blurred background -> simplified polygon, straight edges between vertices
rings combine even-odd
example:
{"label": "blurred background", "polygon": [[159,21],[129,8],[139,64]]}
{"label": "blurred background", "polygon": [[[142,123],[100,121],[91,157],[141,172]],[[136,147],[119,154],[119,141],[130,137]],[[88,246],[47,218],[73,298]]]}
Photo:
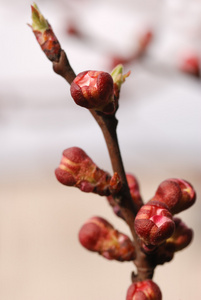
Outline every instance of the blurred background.
{"label": "blurred background", "polygon": [[[103,216],[119,230],[129,234],[126,225],[114,216],[105,199],[63,186],[55,180],[54,170],[60,162],[62,150],[72,146],[80,147],[103,169],[112,171],[106,147],[101,133],[88,111],[75,105],[70,96],[69,87],[64,80],[52,71],[52,66],[40,49],[30,28],[26,25],[31,23],[31,1],[20,0],[6,1],[0,0],[0,38],[1,42],[0,95],[0,248],[0,300],[50,300],[57,299],[120,300],[125,299],[127,289],[130,284],[130,273],[134,268],[132,264],[107,261],[95,254],[89,253],[79,245],[77,235],[82,224],[93,215]],[[117,115],[119,140],[126,171],[135,174],[139,181],[143,198],[147,201],[152,197],[160,182],[168,178],[177,177],[185,179],[192,183],[197,192],[197,201],[195,205],[180,216],[188,226],[194,229],[195,235],[192,245],[176,255],[172,262],[156,269],[154,280],[161,288],[164,300],[187,300],[197,298],[200,293],[201,260],[200,255],[201,239],[200,232],[201,220],[200,216],[201,172],[201,81],[200,77],[201,9],[201,1],[189,0],[118,0],[70,0],[38,0],[37,4],[52,26],[76,73],[89,69],[111,71],[115,63],[124,62],[125,72],[131,69],[131,74],[122,87],[120,105]]]}

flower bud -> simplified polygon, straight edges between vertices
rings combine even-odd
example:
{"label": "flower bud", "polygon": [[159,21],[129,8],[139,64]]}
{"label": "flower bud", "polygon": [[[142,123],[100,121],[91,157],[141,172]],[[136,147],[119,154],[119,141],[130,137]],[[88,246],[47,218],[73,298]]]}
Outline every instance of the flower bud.
{"label": "flower bud", "polygon": [[177,218],[174,218],[175,226],[175,230],[173,235],[168,239],[167,240],[167,244],[173,244],[175,248],[175,251],[179,251],[183,249],[189,245],[192,240],[193,236],[193,231],[184,224],[181,219]]}
{"label": "flower bud", "polygon": [[138,209],[139,210],[143,204],[143,202],[140,194],[138,181],[137,180],[132,174],[126,174],[126,178],[128,183],[129,188],[132,199],[135,205]]}
{"label": "flower bud", "polygon": [[166,204],[171,213],[174,214],[178,213],[188,208],[193,205],[196,199],[196,195],[194,190],[192,186],[187,181],[180,179],[170,179],[163,181],[159,186],[154,197],[154,200],[156,200]]}
{"label": "flower bud", "polygon": [[170,262],[173,258],[176,251],[179,251],[183,249],[189,245],[192,239],[193,235],[193,231],[189,228],[178,218],[173,218],[173,220],[175,224],[175,230],[172,236],[169,238],[163,243],[156,248],[152,248],[148,247],[143,242],[141,246],[141,247],[143,251],[144,252],[149,255],[151,253],[153,261],[158,265],[162,265],[166,262]]}
{"label": "flower bud", "polygon": [[135,282],[131,284],[127,292],[126,300],[160,300],[162,299],[162,295],[158,285],[151,280],[144,280],[146,281]]}
{"label": "flower bud", "polygon": [[114,101],[114,91],[113,80],[110,74],[105,72],[99,71],[93,71],[85,71],[78,74],[74,80],[71,85],[70,92],[71,90],[71,95],[77,105],[90,109],[93,109],[102,112],[106,114],[113,114],[116,109]]}
{"label": "flower bud", "polygon": [[32,7],[31,5],[32,13],[32,26],[29,25],[32,29],[35,36],[41,48],[46,55],[48,59],[54,62],[58,62],[60,57],[61,51],[61,47],[49,23],[48,22],[40,12],[36,4],[34,3]]}
{"label": "flower bud", "polygon": [[128,236],[115,230],[111,224],[104,219],[100,217],[93,217],[84,224],[80,230],[79,235],[79,240],[83,247],[91,251],[97,252],[108,260],[127,261],[134,260],[135,256],[135,249],[131,241]]}
{"label": "flower bud", "polygon": [[143,242],[147,245],[158,245],[165,241],[168,238],[173,234],[175,225],[174,224],[171,213],[169,211],[164,205],[160,204],[152,203],[151,201],[147,204],[142,206],[137,215],[134,223],[135,229],[137,234]]}
{"label": "flower bud", "polygon": [[60,165],[55,171],[55,174],[59,182],[65,185],[70,186],[74,186],[78,188],[84,192],[91,192],[106,196],[110,194],[110,182],[111,176],[106,172],[98,168],[95,164],[85,152],[81,149],[77,147],[72,147],[64,150]]}

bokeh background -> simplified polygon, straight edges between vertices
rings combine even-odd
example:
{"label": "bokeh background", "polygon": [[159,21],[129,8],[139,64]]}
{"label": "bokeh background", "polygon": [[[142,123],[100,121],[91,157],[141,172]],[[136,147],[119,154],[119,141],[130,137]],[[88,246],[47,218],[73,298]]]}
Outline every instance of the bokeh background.
{"label": "bokeh background", "polygon": [[[86,220],[94,215],[104,216],[121,231],[130,234],[124,223],[115,217],[105,200],[99,196],[82,193],[78,190],[60,185],[55,179],[54,170],[59,164],[62,152],[66,147],[77,146],[83,148],[100,167],[111,172],[111,167],[105,144],[101,133],[88,111],[75,105],[70,97],[69,88],[65,81],[53,72],[51,64],[41,51],[30,28],[26,25],[31,22],[31,1],[20,0],[0,1],[0,52],[1,56],[0,69],[0,135],[1,139],[0,154],[0,300],[47,300],[81,299],[96,300],[125,299],[126,291],[130,283],[130,273],[134,268],[131,263],[120,263],[107,261],[95,254],[89,253],[79,245],[77,237],[79,229]],[[195,235],[193,242],[188,248],[177,254],[172,262],[156,269],[154,280],[161,288],[164,300],[186,300],[198,298],[201,292],[200,280],[201,272],[200,200],[201,190],[201,79],[180,69],[189,55],[200,64],[201,20],[201,1],[189,0],[168,0],[164,1],[152,0],[105,0],[99,1],[93,0],[38,0],[37,4],[52,26],[76,73],[89,69],[111,71],[112,60],[113,56],[129,57],[138,50],[140,36],[147,30],[153,32],[153,38],[143,57],[131,61],[125,65],[125,71],[131,70],[131,74],[122,88],[120,106],[117,114],[119,139],[126,170],[136,175],[139,181],[143,198],[147,201],[152,197],[161,181],[171,177],[184,178],[193,184],[197,192],[197,202],[192,208],[182,213],[181,217],[188,226],[194,229]],[[79,30],[79,36],[72,35],[72,28]]]}

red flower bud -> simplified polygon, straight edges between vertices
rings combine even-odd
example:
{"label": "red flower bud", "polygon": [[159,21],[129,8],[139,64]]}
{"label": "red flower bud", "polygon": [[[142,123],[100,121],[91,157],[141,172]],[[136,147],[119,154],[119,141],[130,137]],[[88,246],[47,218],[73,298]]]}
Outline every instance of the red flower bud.
{"label": "red flower bud", "polygon": [[70,89],[72,98],[74,99],[75,103],[83,107],[100,111],[106,114],[113,114],[116,108],[114,101],[114,91],[113,80],[110,74],[105,72],[99,71],[84,71],[77,75],[77,76],[72,83]]}
{"label": "red flower bud", "polygon": [[79,240],[82,245],[87,249],[91,251],[97,252],[104,257],[110,260],[127,261],[134,260],[135,256],[135,249],[131,241],[128,236],[115,230],[111,224],[104,219],[99,217],[93,217],[84,224],[80,230],[79,235]]}
{"label": "red flower bud", "polygon": [[145,244],[150,245],[158,245],[165,241],[168,238],[173,234],[175,225],[172,219],[172,216],[168,209],[167,209],[161,204],[157,204],[150,201],[149,203],[141,207],[135,219],[134,225],[137,234]]}
{"label": "red flower bud", "polygon": [[70,186],[74,186],[78,188],[84,192],[91,192],[106,196],[110,194],[110,182],[111,176],[106,172],[98,168],[82,149],[75,147],[64,150],[62,159],[59,167],[55,170],[55,174],[59,182],[65,185]]}
{"label": "red flower bud", "polygon": [[131,196],[135,205],[138,209],[139,210],[143,204],[143,202],[140,194],[138,181],[137,180],[132,174],[126,174],[126,176],[128,184],[130,191]]}
{"label": "red flower bud", "polygon": [[168,239],[167,240],[167,244],[173,244],[175,248],[175,251],[179,251],[183,249],[189,245],[192,240],[193,236],[193,231],[184,224],[181,219],[177,218],[174,218],[175,226],[175,230],[173,235]]}
{"label": "red flower bud", "polygon": [[33,22],[31,27],[36,38],[41,48],[46,55],[48,59],[54,62],[58,62],[60,57],[61,51],[61,47],[49,23],[48,22],[40,12],[36,4],[35,3],[32,7],[31,5],[32,13],[32,20]]}
{"label": "red flower bud", "polygon": [[170,179],[163,181],[159,186],[154,197],[154,199],[161,202],[166,204],[171,213],[174,214],[178,213],[188,208],[193,205],[196,199],[196,195],[194,190],[192,186],[188,182],[181,179]]}
{"label": "red flower bud", "polygon": [[142,281],[131,284],[127,292],[126,300],[160,300],[162,299],[162,295],[158,285],[151,280],[144,280],[146,281]]}

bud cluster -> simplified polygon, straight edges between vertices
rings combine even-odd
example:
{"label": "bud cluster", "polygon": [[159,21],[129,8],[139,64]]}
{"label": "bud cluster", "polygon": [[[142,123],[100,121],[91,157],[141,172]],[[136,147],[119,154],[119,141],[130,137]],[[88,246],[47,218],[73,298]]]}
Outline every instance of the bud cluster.
{"label": "bud cluster", "polygon": [[135,249],[133,244],[127,235],[123,234],[116,230],[114,228],[111,224],[104,219],[100,217],[93,217],[84,224],[80,230],[79,235],[79,239],[81,244],[87,249],[98,253],[104,257],[110,260],[125,261],[129,261],[134,260],[135,256]]}
{"label": "bud cluster", "polygon": [[144,249],[148,250],[151,245],[156,246],[165,242],[160,250],[163,256],[167,254],[168,258],[170,252],[174,253],[175,251],[180,250],[190,243],[192,236],[192,231],[185,226],[181,220],[177,218],[173,218],[173,215],[182,211],[190,207],[195,201],[196,196],[193,187],[186,181],[179,179],[169,179],[162,182],[159,186],[154,196],[147,204],[142,206],[135,219],[135,228],[136,232],[144,244]]}
{"label": "bud cluster", "polygon": [[[53,63],[54,71],[64,77],[71,85],[70,91],[72,97],[77,105],[89,109],[99,124],[104,134],[110,154],[114,155],[112,162],[114,170],[119,170],[120,175],[115,172],[113,176],[98,167],[84,151],[76,146],[64,150],[59,167],[54,171],[59,182],[67,186],[73,186],[78,188],[82,191],[95,193],[101,196],[106,196],[116,215],[125,220],[129,226],[133,235],[134,242],[126,235],[118,231],[106,220],[97,216],[91,218],[82,226],[79,232],[79,241],[86,249],[97,253],[109,260],[126,261],[134,261],[137,268],[138,274],[132,276],[133,282],[127,292],[126,300],[162,300],[162,295],[160,289],[153,281],[146,278],[151,278],[155,267],[171,260],[176,252],[181,250],[188,246],[193,237],[193,231],[184,224],[181,219],[173,216],[188,208],[194,204],[196,197],[194,189],[187,181],[180,179],[169,179],[162,182],[159,186],[153,198],[144,205],[141,197],[137,180],[132,174],[125,174],[119,154],[118,143],[115,130],[117,123],[115,116],[117,110],[121,86],[130,73],[123,74],[123,68],[121,64],[117,65],[110,74],[106,72],[89,70],[79,73],[76,77],[68,61],[65,53],[62,49],[50,25],[40,12],[36,4],[32,5],[32,30],[42,50]],[[129,60],[142,56],[152,38],[152,34],[149,30],[140,38],[138,50]],[[186,64],[189,71],[199,76],[197,60],[191,59]],[[128,186],[121,183],[127,181]],[[110,136],[108,139],[108,131]]]}

